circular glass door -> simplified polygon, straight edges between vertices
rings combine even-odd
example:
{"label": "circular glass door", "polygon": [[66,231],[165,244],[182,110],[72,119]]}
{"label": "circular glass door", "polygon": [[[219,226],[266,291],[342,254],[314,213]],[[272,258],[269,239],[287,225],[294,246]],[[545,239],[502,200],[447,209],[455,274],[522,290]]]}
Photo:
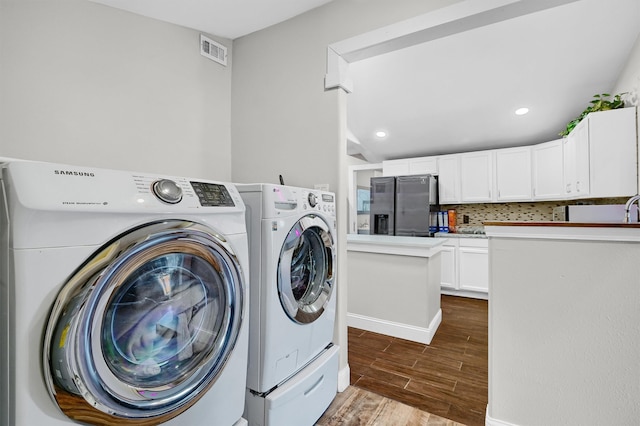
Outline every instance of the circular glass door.
{"label": "circular glass door", "polygon": [[243,292],[244,285],[236,257],[228,243],[212,231],[196,223],[181,221],[165,221],[141,227],[114,240],[102,248],[71,277],[62,289],[54,306],[45,337],[45,374],[50,392],[62,410],[71,418],[78,418],[86,404],[106,415],[118,418],[117,422],[161,416],[160,422],[172,418],[197,401],[214,382],[233,349],[239,333],[244,309]]}
{"label": "circular glass door", "polygon": [[281,249],[278,266],[278,292],[283,309],[292,320],[300,324],[311,323],[321,316],[331,296],[334,282],[334,269],[335,255],[333,247],[334,243],[330,230],[326,222],[316,215],[307,215],[299,220],[289,232]]}

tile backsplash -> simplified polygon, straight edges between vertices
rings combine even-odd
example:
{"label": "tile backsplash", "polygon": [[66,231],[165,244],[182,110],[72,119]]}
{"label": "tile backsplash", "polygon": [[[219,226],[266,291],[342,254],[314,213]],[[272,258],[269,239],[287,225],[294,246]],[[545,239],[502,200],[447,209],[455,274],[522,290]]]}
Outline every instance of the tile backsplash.
{"label": "tile backsplash", "polygon": [[[596,205],[609,204],[625,204],[628,198],[611,198],[607,199],[576,200],[545,202],[503,203],[472,204],[450,205],[442,205],[440,210],[456,209],[457,221],[456,226],[480,226],[487,221],[551,221],[554,208],[560,206],[583,204],[592,204]],[[465,215],[469,217],[469,223],[463,223],[463,218]]]}

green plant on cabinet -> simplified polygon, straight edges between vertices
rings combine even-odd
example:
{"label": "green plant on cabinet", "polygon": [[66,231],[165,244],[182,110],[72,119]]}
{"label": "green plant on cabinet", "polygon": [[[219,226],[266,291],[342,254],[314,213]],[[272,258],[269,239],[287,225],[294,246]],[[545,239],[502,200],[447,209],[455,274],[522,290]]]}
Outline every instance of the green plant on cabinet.
{"label": "green plant on cabinet", "polygon": [[559,133],[560,136],[565,137],[575,128],[577,124],[585,118],[588,114],[592,112],[605,111],[624,107],[624,101],[621,97],[627,93],[616,94],[611,101],[611,95],[606,93],[593,95],[593,100],[590,101],[590,105],[576,118],[568,123],[565,129]]}

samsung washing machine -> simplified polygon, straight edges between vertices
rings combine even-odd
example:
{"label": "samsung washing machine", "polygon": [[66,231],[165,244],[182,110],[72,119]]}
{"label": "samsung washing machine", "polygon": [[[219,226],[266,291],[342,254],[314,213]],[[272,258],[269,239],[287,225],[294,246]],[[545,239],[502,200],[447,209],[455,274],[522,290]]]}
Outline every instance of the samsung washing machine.
{"label": "samsung washing machine", "polygon": [[36,162],[17,162],[2,165],[0,207],[1,234],[0,281],[1,324],[0,419],[1,426],[68,425],[75,422],[99,425],[232,425],[243,420],[248,339],[248,252],[244,203],[233,184]]}
{"label": "samsung washing machine", "polygon": [[336,204],[334,193],[285,186],[265,184],[238,184],[238,188],[247,208],[247,228],[250,245],[250,288],[251,300],[249,356],[245,416],[251,426],[311,426],[322,414],[337,394],[338,358],[338,347],[332,344],[336,307]]}

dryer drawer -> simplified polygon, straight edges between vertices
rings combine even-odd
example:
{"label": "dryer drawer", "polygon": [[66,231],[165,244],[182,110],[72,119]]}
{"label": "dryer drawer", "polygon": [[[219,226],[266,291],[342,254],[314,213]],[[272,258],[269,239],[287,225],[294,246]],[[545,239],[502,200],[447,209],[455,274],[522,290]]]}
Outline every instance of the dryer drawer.
{"label": "dryer drawer", "polygon": [[272,392],[263,397],[248,393],[247,397],[245,415],[249,421],[249,425],[280,426],[288,426],[311,425],[317,421],[333,400],[337,392],[339,346],[332,346],[316,359]]}

